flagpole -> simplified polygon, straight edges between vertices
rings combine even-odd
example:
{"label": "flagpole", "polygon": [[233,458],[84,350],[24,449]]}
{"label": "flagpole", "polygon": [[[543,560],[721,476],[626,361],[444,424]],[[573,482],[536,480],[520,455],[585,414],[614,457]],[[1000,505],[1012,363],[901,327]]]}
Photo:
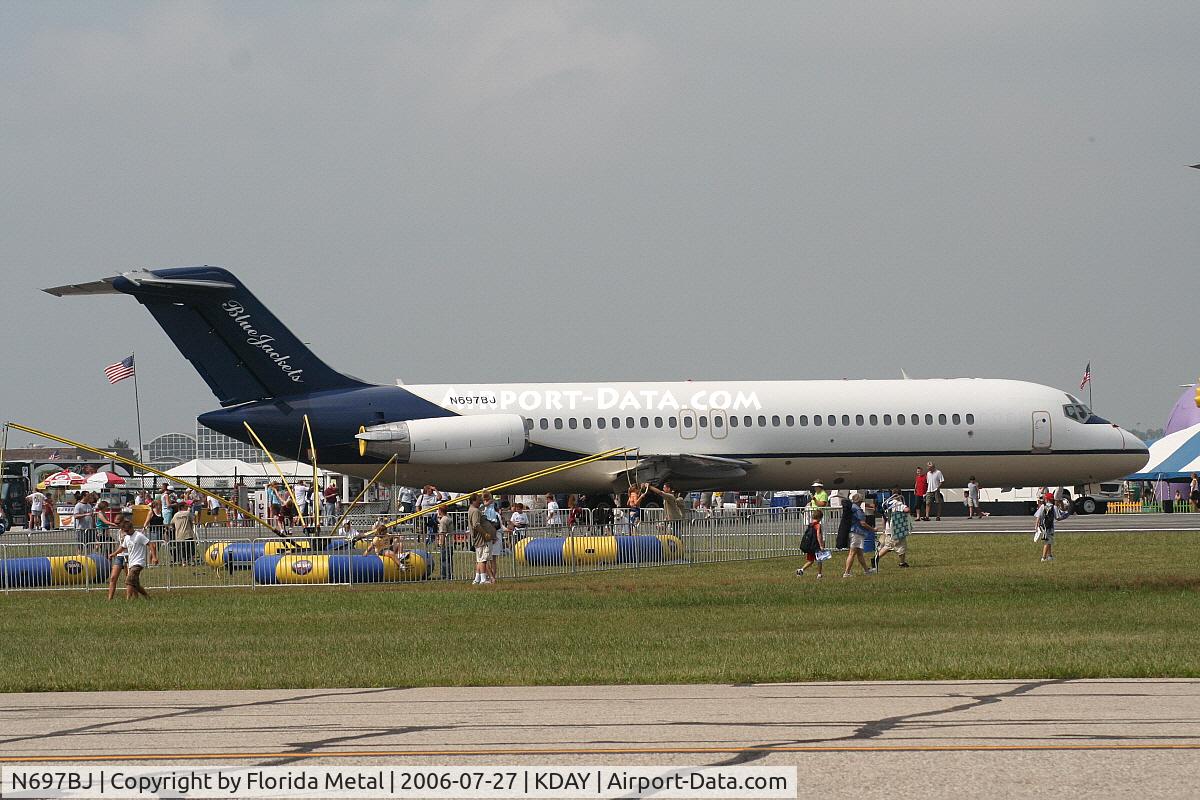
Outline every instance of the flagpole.
{"label": "flagpole", "polygon": [[[136,361],[136,354],[131,351],[131,357],[133,368],[133,372],[135,399],[135,409],[137,425],[137,433],[138,443],[137,460],[141,461],[145,455],[143,450],[142,433],[140,417],[140,403],[138,389],[138,385]],[[141,483],[142,490],[145,491],[145,472],[143,472]]]}
{"label": "flagpole", "polygon": [[[1094,414],[1094,407],[1092,399],[1092,393],[1093,379],[1089,376],[1088,384],[1089,394],[1089,409],[1092,409]],[[1090,359],[1088,363],[1089,367],[1089,374],[1090,372]]]}

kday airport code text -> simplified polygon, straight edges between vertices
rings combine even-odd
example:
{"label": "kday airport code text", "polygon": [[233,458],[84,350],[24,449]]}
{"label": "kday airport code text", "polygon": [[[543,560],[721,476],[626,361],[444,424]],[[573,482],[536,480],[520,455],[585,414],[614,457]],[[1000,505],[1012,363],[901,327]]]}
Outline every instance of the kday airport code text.
{"label": "kday airport code text", "polygon": [[36,767],[5,767],[0,773],[0,798],[499,798],[793,798],[797,797],[797,769],[793,767],[511,767],[461,768],[439,767],[380,768],[207,766],[203,767],[83,767],[68,765],[43,765]]}

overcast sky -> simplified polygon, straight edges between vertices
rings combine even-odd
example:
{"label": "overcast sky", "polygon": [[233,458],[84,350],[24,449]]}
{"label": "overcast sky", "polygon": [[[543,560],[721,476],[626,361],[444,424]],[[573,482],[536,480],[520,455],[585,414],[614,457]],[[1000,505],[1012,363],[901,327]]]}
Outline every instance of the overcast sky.
{"label": "overcast sky", "polygon": [[1200,173],[1185,166],[1199,161],[1200,4],[1192,2],[625,3],[0,3],[0,299],[6,346],[2,417],[104,444],[116,435],[135,440],[131,380],[109,387],[102,367],[137,350],[144,436],[186,429],[217,401],[132,297],[53,298],[38,289],[144,267],[225,265],[334,367],[379,382],[735,379],[981,376],[1031,380],[1074,391],[1090,359],[1097,411],[1128,427],[1162,425],[1183,384],[1196,380]]}

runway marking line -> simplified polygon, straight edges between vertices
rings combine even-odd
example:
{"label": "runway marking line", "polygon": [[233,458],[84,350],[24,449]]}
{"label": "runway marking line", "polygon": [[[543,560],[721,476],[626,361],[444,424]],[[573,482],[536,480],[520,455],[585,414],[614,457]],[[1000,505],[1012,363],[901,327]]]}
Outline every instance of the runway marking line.
{"label": "runway marking line", "polygon": [[346,758],[477,756],[703,754],[774,753],[932,752],[1009,752],[1032,751],[1077,751],[1200,750],[1200,742],[1190,743],[1131,743],[992,745],[829,745],[738,747],[550,748],[514,749],[449,749],[246,753],[89,755],[85,756],[0,756],[0,763],[147,761]]}

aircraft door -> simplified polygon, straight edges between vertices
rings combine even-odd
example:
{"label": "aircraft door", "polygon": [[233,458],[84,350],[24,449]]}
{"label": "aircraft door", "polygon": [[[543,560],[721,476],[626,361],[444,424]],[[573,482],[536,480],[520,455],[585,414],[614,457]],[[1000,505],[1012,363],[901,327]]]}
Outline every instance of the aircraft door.
{"label": "aircraft door", "polygon": [[716,439],[721,439],[726,438],[728,427],[727,411],[720,409],[713,409],[710,413],[710,432],[712,437]]}
{"label": "aircraft door", "polygon": [[683,439],[695,439],[698,431],[695,410],[684,408],[679,411],[678,428],[680,434]]}
{"label": "aircraft door", "polygon": [[1051,422],[1050,413],[1043,411],[1035,411],[1032,416],[1032,447],[1035,452],[1050,452],[1052,443]]}

